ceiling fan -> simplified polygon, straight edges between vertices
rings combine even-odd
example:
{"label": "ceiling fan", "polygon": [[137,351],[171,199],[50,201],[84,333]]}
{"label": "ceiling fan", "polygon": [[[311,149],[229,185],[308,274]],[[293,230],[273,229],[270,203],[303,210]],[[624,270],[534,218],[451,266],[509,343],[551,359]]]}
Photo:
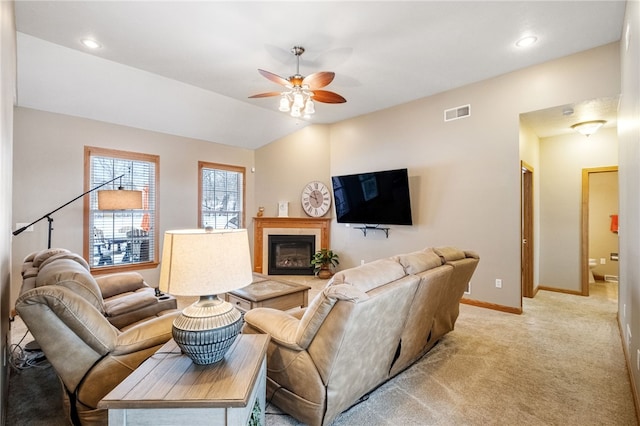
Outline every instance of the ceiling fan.
{"label": "ceiling fan", "polygon": [[289,112],[294,117],[299,117],[304,115],[304,118],[308,118],[315,112],[314,101],[325,103],[345,103],[346,99],[339,94],[329,91],[320,89],[326,86],[332,82],[335,76],[335,72],[317,72],[305,77],[299,73],[300,57],[306,50],[300,46],[294,46],[290,51],[297,57],[297,63],[296,74],[285,79],[273,73],[260,69],[257,71],[264,77],[273,82],[282,85],[288,89],[282,92],[268,92],[250,96],[249,98],[259,98],[275,96],[281,96],[279,110],[285,112]]}

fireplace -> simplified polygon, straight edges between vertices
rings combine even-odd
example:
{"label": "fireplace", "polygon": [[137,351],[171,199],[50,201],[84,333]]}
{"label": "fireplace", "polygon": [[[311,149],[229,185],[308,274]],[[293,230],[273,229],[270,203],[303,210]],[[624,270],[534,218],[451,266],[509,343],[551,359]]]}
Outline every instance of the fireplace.
{"label": "fireplace", "polygon": [[268,236],[268,275],[313,275],[314,270],[310,263],[312,257],[315,252],[315,241],[316,239],[314,235],[276,235],[272,234]]}
{"label": "fireplace", "polygon": [[291,217],[254,217],[254,272],[262,274],[268,274],[269,254],[268,235],[311,235],[315,236],[315,249],[314,253],[322,247],[330,247],[330,226],[331,218]]}

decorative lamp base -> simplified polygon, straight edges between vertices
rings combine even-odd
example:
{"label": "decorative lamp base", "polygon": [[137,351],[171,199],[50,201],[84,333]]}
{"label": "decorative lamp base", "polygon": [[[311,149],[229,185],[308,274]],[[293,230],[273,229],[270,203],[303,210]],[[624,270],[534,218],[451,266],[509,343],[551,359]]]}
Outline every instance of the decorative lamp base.
{"label": "decorative lamp base", "polygon": [[241,329],[243,321],[240,312],[231,304],[218,298],[215,294],[211,296],[201,296],[197,302],[184,309],[181,315],[174,320],[172,332],[174,340],[182,350],[195,364],[204,365],[212,364],[221,361],[229,348],[234,341]]}

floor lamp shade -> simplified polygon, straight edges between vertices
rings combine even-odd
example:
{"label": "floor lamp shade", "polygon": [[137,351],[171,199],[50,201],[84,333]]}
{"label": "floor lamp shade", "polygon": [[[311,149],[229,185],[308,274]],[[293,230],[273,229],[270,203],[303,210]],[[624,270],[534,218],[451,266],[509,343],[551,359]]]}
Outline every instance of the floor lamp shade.
{"label": "floor lamp shade", "polygon": [[104,190],[98,191],[98,210],[119,210],[142,209],[142,191],[118,189],[119,190]]}
{"label": "floor lamp shade", "polygon": [[186,308],[173,324],[173,337],[182,350],[197,364],[210,364],[220,361],[236,337],[242,325],[242,316],[234,306],[216,296],[249,285],[253,280],[247,229],[227,230],[209,230],[197,229],[168,231],[165,233],[159,286],[160,290],[176,296],[199,296],[200,300]]}

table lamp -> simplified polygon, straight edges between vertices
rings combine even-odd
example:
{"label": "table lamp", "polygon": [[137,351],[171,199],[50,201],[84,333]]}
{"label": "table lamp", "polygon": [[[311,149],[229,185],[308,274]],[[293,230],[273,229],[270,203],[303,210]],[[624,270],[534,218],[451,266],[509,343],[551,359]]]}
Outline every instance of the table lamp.
{"label": "table lamp", "polygon": [[173,338],[185,354],[190,357],[195,364],[205,365],[215,363],[223,359],[226,352],[234,341],[242,326],[242,317],[239,311],[230,303],[218,298],[220,294],[248,286],[253,280],[247,230],[243,229],[229,230],[193,229],[191,230],[173,230],[165,232],[159,287],[161,291],[177,296],[199,296],[199,300],[186,308],[174,321],[172,330]]}

